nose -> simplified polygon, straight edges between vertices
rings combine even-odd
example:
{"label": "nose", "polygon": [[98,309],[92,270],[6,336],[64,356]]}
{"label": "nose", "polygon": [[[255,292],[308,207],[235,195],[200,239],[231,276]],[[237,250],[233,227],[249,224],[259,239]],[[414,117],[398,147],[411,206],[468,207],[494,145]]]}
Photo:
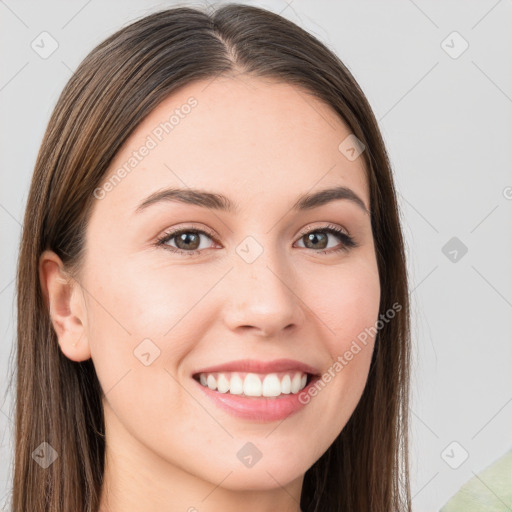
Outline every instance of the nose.
{"label": "nose", "polygon": [[224,290],[225,296],[223,312],[225,322],[231,331],[247,331],[254,335],[269,338],[282,336],[297,329],[302,325],[304,318],[304,304],[297,289],[292,269],[279,259],[275,253],[271,256],[270,251],[266,250],[253,262],[249,263],[240,258],[235,261],[234,267],[227,277]]}

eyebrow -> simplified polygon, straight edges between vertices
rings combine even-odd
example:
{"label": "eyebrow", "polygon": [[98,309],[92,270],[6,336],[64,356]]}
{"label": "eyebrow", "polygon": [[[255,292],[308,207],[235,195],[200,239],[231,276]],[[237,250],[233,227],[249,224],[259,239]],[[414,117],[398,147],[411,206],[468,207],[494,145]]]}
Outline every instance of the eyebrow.
{"label": "eyebrow", "polygon": [[[199,189],[187,188],[188,189],[176,188],[170,188],[156,191],[148,197],[136,208],[135,212],[139,213],[146,209],[150,206],[164,201],[179,202],[230,213],[235,214],[239,211],[238,206],[227,197],[219,193],[210,192]],[[338,186],[311,193],[307,193],[300,196],[293,205],[291,209],[295,211],[304,211],[319,207],[336,200],[348,200],[352,202],[362,209],[366,214],[371,214],[364,202],[352,189],[342,186]]]}

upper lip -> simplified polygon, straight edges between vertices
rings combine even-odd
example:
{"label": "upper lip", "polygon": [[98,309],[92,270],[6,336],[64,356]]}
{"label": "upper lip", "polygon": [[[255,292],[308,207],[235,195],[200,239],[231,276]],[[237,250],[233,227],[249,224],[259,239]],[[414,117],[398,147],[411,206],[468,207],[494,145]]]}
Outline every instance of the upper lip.
{"label": "upper lip", "polygon": [[315,368],[299,361],[288,359],[280,359],[269,361],[264,361],[244,359],[223,363],[218,365],[200,369],[193,374],[195,375],[202,373],[225,372],[234,371],[260,373],[267,373],[293,371],[299,371],[315,375],[319,375],[319,371]]}

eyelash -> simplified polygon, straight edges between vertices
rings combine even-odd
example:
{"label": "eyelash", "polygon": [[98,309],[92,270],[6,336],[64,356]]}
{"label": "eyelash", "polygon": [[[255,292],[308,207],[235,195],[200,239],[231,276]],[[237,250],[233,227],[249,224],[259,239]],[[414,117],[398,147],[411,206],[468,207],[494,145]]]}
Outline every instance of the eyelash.
{"label": "eyelash", "polygon": [[[316,251],[312,249],[315,252],[322,254],[333,254],[342,251],[348,252],[352,248],[358,247],[358,245],[353,238],[335,225],[330,224],[325,226],[301,232],[299,240],[307,234],[320,232],[325,233],[329,233],[338,236],[341,241],[341,246],[335,249],[322,250]],[[170,246],[165,243],[169,241],[180,234],[187,233],[203,234],[209,237],[214,241],[218,243],[213,234],[206,231],[194,228],[182,228],[163,234],[155,243],[156,247],[161,247],[174,253],[183,254],[189,256],[193,256],[202,251],[200,250],[195,250],[187,251]]]}

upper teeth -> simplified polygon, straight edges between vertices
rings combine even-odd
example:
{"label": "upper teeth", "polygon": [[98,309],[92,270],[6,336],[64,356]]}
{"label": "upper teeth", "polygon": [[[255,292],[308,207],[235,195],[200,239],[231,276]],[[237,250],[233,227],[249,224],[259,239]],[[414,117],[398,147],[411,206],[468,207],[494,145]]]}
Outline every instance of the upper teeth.
{"label": "upper teeth", "polygon": [[232,394],[243,394],[247,396],[255,396],[274,397],[283,394],[296,394],[306,386],[307,378],[307,373],[298,372],[291,372],[273,373],[264,375],[253,373],[232,372],[212,373],[202,373],[199,375],[200,383],[204,386],[222,393],[230,392]]}

